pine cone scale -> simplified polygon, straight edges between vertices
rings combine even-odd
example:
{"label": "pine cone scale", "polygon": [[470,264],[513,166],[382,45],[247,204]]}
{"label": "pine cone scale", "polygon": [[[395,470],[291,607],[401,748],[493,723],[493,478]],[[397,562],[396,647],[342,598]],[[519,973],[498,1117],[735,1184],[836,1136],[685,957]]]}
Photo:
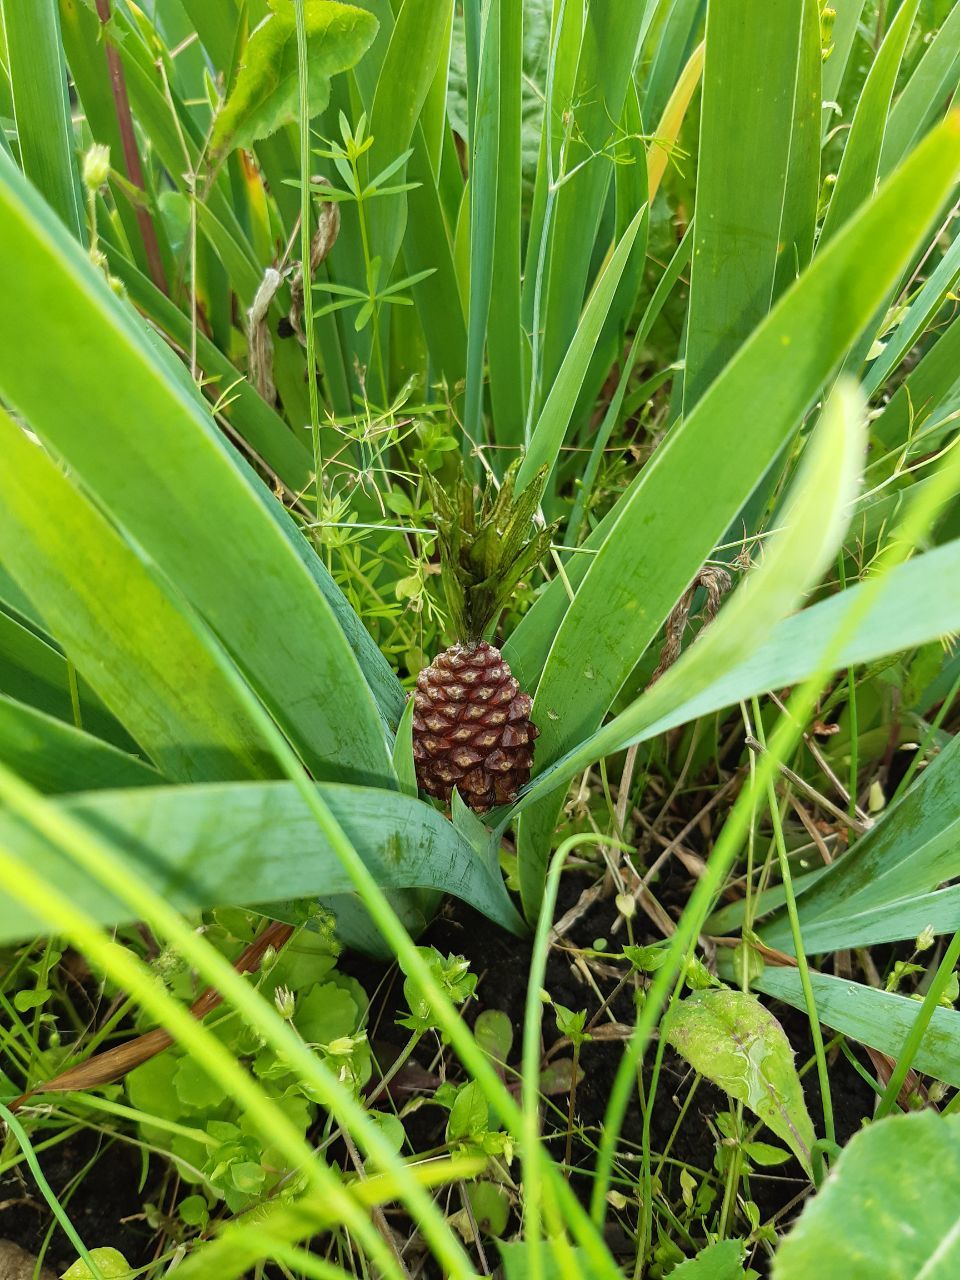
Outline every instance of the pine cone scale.
{"label": "pine cone scale", "polygon": [[530,777],[533,755],[532,744],[540,732],[529,718],[533,702],[520,688],[498,649],[484,642],[449,647],[418,675],[413,722],[414,758],[421,789],[449,804],[454,785],[474,811],[483,812],[497,804],[509,803]]}

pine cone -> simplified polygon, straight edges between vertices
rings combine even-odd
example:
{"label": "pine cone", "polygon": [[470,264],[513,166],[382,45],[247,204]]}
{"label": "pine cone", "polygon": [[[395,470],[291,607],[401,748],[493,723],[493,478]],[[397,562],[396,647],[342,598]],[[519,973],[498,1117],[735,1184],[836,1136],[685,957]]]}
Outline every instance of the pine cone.
{"label": "pine cone", "polygon": [[499,650],[485,642],[452,645],[418,675],[413,722],[413,748],[419,787],[448,804],[455,785],[465,802],[478,814],[514,799],[520,787],[530,779],[534,742],[540,732],[530,720],[531,698],[521,690]]}

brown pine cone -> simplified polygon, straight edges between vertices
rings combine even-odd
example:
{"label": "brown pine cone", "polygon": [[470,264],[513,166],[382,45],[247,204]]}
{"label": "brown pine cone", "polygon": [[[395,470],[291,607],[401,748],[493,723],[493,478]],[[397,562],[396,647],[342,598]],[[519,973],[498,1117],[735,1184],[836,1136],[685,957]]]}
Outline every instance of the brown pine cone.
{"label": "brown pine cone", "polygon": [[413,746],[418,784],[425,791],[449,804],[454,785],[468,805],[478,813],[513,800],[521,786],[529,780],[533,758],[533,743],[540,732],[529,718],[532,705],[530,696],[522,692],[499,650],[484,641],[465,645],[455,644],[442,653],[418,675],[413,722]]}

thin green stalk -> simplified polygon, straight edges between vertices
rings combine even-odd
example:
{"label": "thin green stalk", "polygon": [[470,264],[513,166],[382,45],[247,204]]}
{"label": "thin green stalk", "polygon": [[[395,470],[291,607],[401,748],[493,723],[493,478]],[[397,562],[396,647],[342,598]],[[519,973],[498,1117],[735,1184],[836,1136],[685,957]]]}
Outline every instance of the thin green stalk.
{"label": "thin green stalk", "polygon": [[[859,772],[859,735],[855,672],[851,666],[847,670],[848,716],[850,747],[848,792],[849,790],[849,812],[852,819],[857,817],[858,780]],[[846,590],[846,577],[843,551],[841,548],[838,558],[839,579],[841,590]]]}
{"label": "thin green stalk", "polygon": [[[550,931],[552,927],[563,866],[570,853],[581,844],[593,844],[628,849],[626,845],[600,833],[575,834],[561,842],[551,861],[535,935],[529,970],[523,1029],[521,1096],[523,1125],[524,1197],[524,1236],[527,1246],[527,1264],[530,1280],[542,1280],[544,1274],[540,1217],[543,1198],[543,1173],[540,1160],[534,1156],[540,1149],[539,1102],[539,1073],[543,986],[545,981]],[[548,1207],[554,1212],[557,1206],[551,1201]]]}
{"label": "thin green stalk", "polygon": [[[795,954],[815,1051],[823,1114],[825,1136],[831,1144],[836,1141],[830,1082],[821,1028],[805,952],[779,806],[777,800],[775,780],[771,772],[766,783],[767,799],[775,840]],[[765,752],[766,742],[758,698],[752,698],[755,735]]]}
{"label": "thin green stalk", "polygon": [[36,1184],[61,1228],[85,1264],[94,1280],[104,1280],[103,1274],[90,1254],[46,1179],[38,1161],[35,1152],[25,1131],[15,1116],[7,1107],[0,1103],[0,1115],[19,1144]]}
{"label": "thin green stalk", "polygon": [[960,929],[953,936],[934,977],[919,1007],[917,1015],[907,1036],[893,1072],[878,1105],[875,1118],[879,1119],[889,1114],[895,1105],[900,1092],[924,1036],[960,958]]}
{"label": "thin green stalk", "polygon": [[317,519],[322,519],[322,494],[323,464],[317,383],[317,369],[313,315],[312,281],[310,268],[312,228],[310,137],[309,80],[305,7],[305,0],[294,0],[298,59],[300,138],[301,253],[303,288],[303,317],[306,346],[308,392],[311,418],[310,422],[315,474]]}

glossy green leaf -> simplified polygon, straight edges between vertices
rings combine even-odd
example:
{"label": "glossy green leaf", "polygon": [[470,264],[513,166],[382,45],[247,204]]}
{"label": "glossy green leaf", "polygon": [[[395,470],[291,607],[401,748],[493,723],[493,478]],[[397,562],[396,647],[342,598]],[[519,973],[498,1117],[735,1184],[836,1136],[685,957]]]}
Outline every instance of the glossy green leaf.
{"label": "glossy green leaf", "polygon": [[[381,715],[393,720],[402,708],[402,690],[375,645],[279,504],[225,443],[203,405],[180,389],[143,339],[139,325],[76,246],[70,244],[23,180],[0,161],[0,267],[29,267],[35,283],[15,313],[8,308],[0,317],[0,388],[73,470],[109,513],[191,601],[248,674],[252,683],[293,739],[316,775],[386,780],[393,774]],[[42,350],[31,337],[41,327],[49,340]],[[51,377],[50,351],[56,353],[56,377]],[[379,712],[370,687],[381,697]]]}
{"label": "glossy green leaf", "polygon": [[[252,33],[247,43],[244,58],[233,89],[216,118],[211,144],[216,153],[238,147],[247,147],[297,119],[299,90],[297,44],[294,6],[287,0],[271,0],[271,12]],[[333,0],[304,0],[307,40],[309,100],[311,116],[321,113],[329,98],[329,78],[354,66],[371,44],[379,27],[374,16],[365,10]]]}
{"label": "glossy green leaf", "polygon": [[683,1262],[670,1273],[677,1280],[743,1280],[745,1274],[743,1266],[744,1246],[742,1240],[726,1239],[707,1246],[694,1257]]}
{"label": "glossy green leaf", "polygon": [[[296,899],[352,893],[353,885],[338,856],[322,835],[306,803],[291,783],[248,783],[98,792],[58,801],[69,814],[88,823],[108,838],[130,874],[144,880],[179,910],[190,911],[212,906],[274,904]],[[418,800],[372,788],[325,784],[319,788],[324,799],[382,888],[435,888],[460,896],[502,926],[516,931],[522,928],[500,878],[492,876],[443,815]],[[30,828],[8,815],[0,815],[0,836],[6,849],[41,872],[94,919],[108,925],[129,919],[129,908]],[[0,899],[0,942],[30,937],[44,926],[9,898]]]}
{"label": "glossy green leaf", "polygon": [[874,190],[880,173],[880,158],[885,126],[895,83],[906,44],[919,4],[919,0],[904,0],[891,24],[859,98],[829,205],[818,240],[819,252]]}
{"label": "glossy green leaf", "polygon": [[221,649],[165,582],[149,569],[45,453],[6,414],[0,413],[0,441],[7,466],[0,481],[0,554],[90,684],[168,778],[188,780],[269,776],[273,771],[269,751],[238,699]]}
{"label": "glossy green leaf", "polygon": [[811,1169],[811,1151],[815,1136],[789,1042],[779,1022],[769,1013],[754,995],[737,990],[713,988],[694,992],[673,1006],[664,1030],[668,1043],[699,1072],[743,1104],[789,1146],[808,1173]]}
{"label": "glossy green leaf", "polygon": [[770,308],[780,247],[780,232],[790,152],[798,64],[800,60],[803,0],[785,0],[773,6],[766,0],[742,0],[735,5],[712,0],[708,7],[691,282],[687,326],[684,408],[687,413]]}
{"label": "glossy green leaf", "polygon": [[943,1280],[960,1272],[960,1117],[926,1113],[888,1117],[855,1134],[841,1155],[825,1186],[807,1203],[799,1219],[776,1253],[772,1273],[774,1280],[806,1280],[815,1274],[829,1280]]}
{"label": "glossy green leaf", "polygon": [[6,696],[0,694],[0,762],[15,770],[19,776],[44,793],[52,794],[99,789],[159,785],[163,780],[159,774],[139,759],[53,717]]}

